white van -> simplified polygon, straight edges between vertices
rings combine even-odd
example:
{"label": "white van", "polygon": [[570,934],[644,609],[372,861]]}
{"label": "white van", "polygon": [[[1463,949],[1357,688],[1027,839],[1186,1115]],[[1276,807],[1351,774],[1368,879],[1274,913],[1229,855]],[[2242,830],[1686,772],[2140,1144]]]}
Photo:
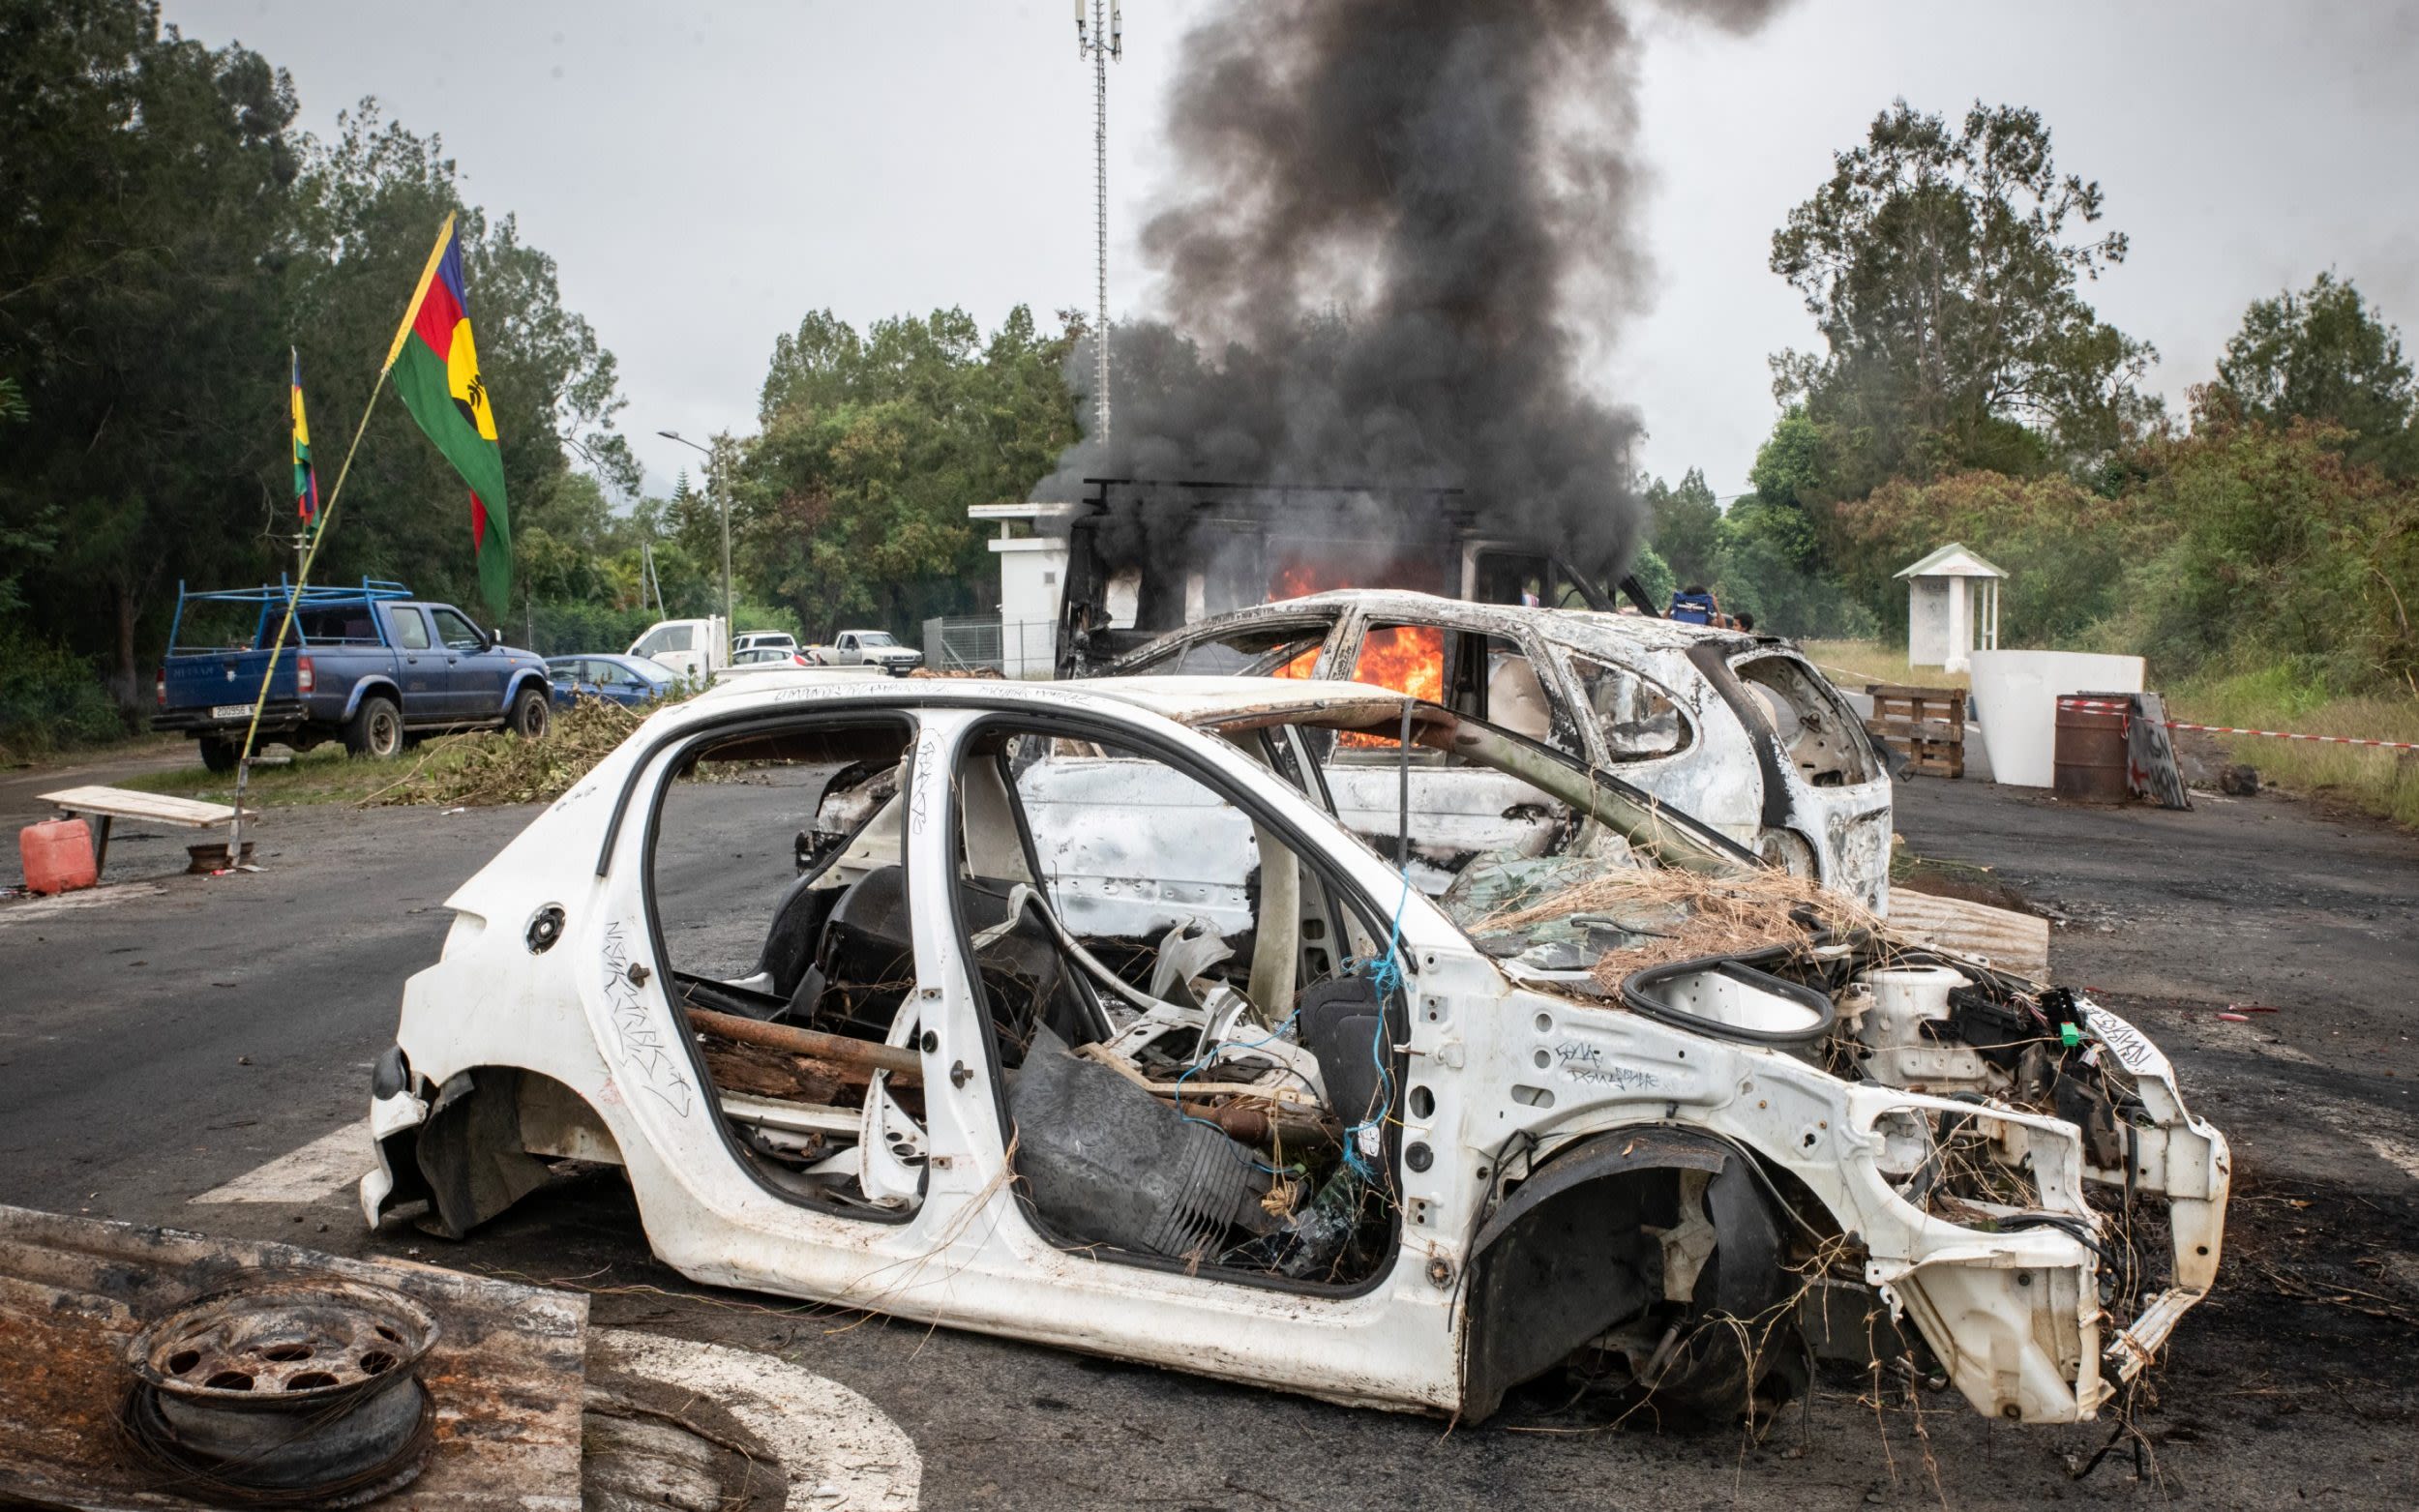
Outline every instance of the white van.
{"label": "white van", "polygon": [[626,654],[649,659],[684,677],[704,678],[729,664],[728,622],[721,616],[660,621],[630,645]]}

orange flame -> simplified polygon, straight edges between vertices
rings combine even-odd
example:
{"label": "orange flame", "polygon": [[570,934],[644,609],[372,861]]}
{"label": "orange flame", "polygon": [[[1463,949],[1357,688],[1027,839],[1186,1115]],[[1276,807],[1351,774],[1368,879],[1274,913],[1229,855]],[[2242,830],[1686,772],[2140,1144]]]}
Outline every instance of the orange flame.
{"label": "orange flame", "polygon": [[1425,700],[1440,701],[1443,688],[1443,632],[1435,627],[1404,626],[1372,629],[1365,635],[1353,674],[1355,680],[1403,692]]}
{"label": "orange flame", "polygon": [[[1428,701],[1441,701],[1444,684],[1444,634],[1433,627],[1396,626],[1371,629],[1365,636],[1350,678],[1400,692]],[[1274,578],[1272,598],[1298,597],[1329,588],[1353,585],[1351,574],[1318,564],[1300,560],[1279,570]],[[1286,665],[1275,675],[1292,678],[1312,677],[1320,651],[1314,648]],[[1395,741],[1373,735],[1345,734],[1341,741],[1349,747],[1393,748]],[[1393,581],[1404,578],[1397,565],[1373,576],[1376,580]]]}

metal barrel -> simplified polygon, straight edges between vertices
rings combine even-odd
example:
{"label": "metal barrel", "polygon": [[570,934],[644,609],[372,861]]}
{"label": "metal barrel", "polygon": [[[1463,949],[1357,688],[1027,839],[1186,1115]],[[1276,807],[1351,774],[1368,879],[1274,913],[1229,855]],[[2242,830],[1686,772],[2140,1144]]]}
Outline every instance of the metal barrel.
{"label": "metal barrel", "polygon": [[2114,700],[2102,697],[2059,697],[2055,711],[2053,790],[2061,800],[2121,805],[2129,800],[2128,710],[2110,705]]}

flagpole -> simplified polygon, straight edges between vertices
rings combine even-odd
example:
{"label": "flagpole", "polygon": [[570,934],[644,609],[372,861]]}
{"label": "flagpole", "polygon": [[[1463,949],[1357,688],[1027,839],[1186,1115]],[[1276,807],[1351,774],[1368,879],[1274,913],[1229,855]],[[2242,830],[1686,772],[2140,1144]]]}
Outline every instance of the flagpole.
{"label": "flagpole", "polygon": [[239,754],[234,808],[228,846],[228,866],[240,865],[245,795],[261,713],[312,567],[331,525],[342,490],[370,418],[406,339],[452,235],[456,215],[449,212],[440,227],[435,242],[383,362],[323,509],[316,512],[314,528],[291,589]]}
{"label": "flagpole", "polygon": [[388,368],[382,367],[323,508],[318,512],[282,619],[239,755],[233,817],[230,824],[228,866],[240,864],[245,795],[260,716],[294,618],[298,602],[313,565],[330,528],[344,481],[385,381]]}

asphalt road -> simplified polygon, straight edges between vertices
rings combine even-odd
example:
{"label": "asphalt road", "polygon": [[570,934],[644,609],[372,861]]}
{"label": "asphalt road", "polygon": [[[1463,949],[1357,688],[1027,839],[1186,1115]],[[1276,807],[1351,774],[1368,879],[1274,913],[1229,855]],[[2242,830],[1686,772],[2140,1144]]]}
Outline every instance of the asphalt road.
{"label": "asphalt road", "polygon": [[[437,953],[447,893],[525,821],[526,811],[279,810],[264,826],[266,871],[220,879],[181,877],[182,837],[124,830],[112,845],[110,888],[66,900],[0,903],[0,1201],[291,1240],[349,1254],[402,1255],[586,1289],[597,1323],[731,1343],[781,1355],[863,1392],[918,1442],[930,1506],[1405,1507],[1568,1503],[1608,1506],[2015,1506],[2081,1499],[2166,1506],[2409,1505],[2419,1354],[2419,1052],[2410,1038],[2419,1009],[2419,841],[2275,798],[2204,805],[2195,814],[2081,811],[1977,784],[1916,783],[1901,788],[1901,828],[1919,854],[1991,870],[1968,875],[2058,912],[2053,971],[2104,991],[2175,1055],[2196,1104],[2233,1138],[2240,1171],[2222,1291],[2185,1321],[2137,1415],[2151,1475],[2139,1480],[2123,1446],[2081,1482],[2070,1475],[2110,1438],[2109,1425],[2028,1430],[1983,1420],[1954,1398],[1834,1376],[1759,1443],[1731,1431],[1613,1430],[1550,1399],[1524,1398],[1481,1429],[1363,1411],[1047,1349],[696,1288],[652,1261],[619,1178],[601,1172],[546,1191],[461,1245],[402,1229],[369,1234],[343,1189],[307,1201],[195,1205],[192,1199],[361,1117],[369,1059],[390,1040],[401,982]],[[801,790],[748,786],[669,863],[679,938],[715,955],[745,948],[763,890],[786,878]],[[2219,1020],[2229,1004],[2276,1010]]]}

